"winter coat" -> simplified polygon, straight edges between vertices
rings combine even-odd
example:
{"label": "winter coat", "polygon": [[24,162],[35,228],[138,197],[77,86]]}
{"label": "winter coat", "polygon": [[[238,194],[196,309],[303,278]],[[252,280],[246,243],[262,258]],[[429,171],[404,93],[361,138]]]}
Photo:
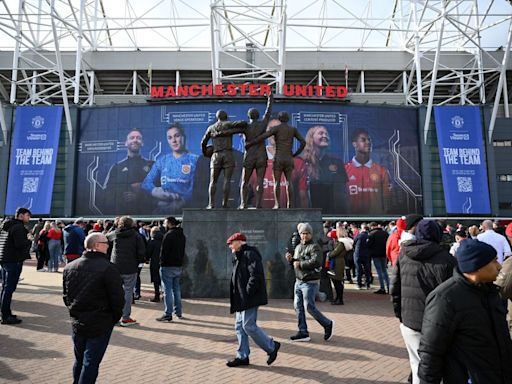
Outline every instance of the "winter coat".
{"label": "winter coat", "polygon": [[305,282],[320,279],[320,273],[322,265],[322,252],[318,243],[311,241],[304,244],[302,242],[296,247],[292,263],[295,261],[300,261],[300,268],[294,270],[297,279]]}
{"label": "winter coat", "polygon": [[84,251],[84,247],[85,233],[83,229],[79,226],[74,224],[70,224],[65,227],[63,232],[64,242],[64,255],[79,255],[81,256]]}
{"label": "winter coat", "polygon": [[329,254],[329,258],[330,260],[334,259],[334,268],[330,271],[334,272],[334,276],[330,276],[330,279],[344,281],[345,257],[347,251],[343,242],[337,242],[333,250]]}
{"label": "winter coat", "polygon": [[418,371],[421,384],[440,383],[442,378],[444,384],[468,383],[469,376],[472,384],[512,384],[512,344],[506,320],[506,310],[498,293],[498,288],[491,283],[481,284],[473,284],[456,269],[453,277],[439,286],[428,296],[422,328],[422,335],[418,351],[421,359]]}
{"label": "winter coat", "polygon": [[111,262],[117,267],[121,275],[130,274],[134,274],[138,272],[138,265],[144,262],[145,250],[144,241],[138,232],[133,228],[124,228],[118,229],[106,235],[110,244],[109,249]]}
{"label": "winter coat", "polygon": [[124,304],[124,293],[122,280],[119,272],[115,266],[109,262],[107,255],[99,252],[87,252],[81,257],[66,265],[63,272],[63,300],[69,311],[72,321],[73,332],[86,337],[95,337],[104,334],[116,324],[121,317]]}
{"label": "winter coat", "polygon": [[421,328],[426,297],[432,291],[440,284],[452,276],[453,270],[456,265],[456,259],[452,256],[438,244],[424,240],[411,240],[403,243],[399,257],[393,271],[391,282],[391,294],[395,314],[405,326],[419,332]]}
{"label": "winter coat", "polygon": [[401,235],[402,231],[400,230],[396,230],[390,234],[387,240],[386,247],[386,256],[393,266],[396,264],[400,250],[400,246],[399,242]]}
{"label": "winter coat", "polygon": [[150,263],[150,274],[151,282],[160,282],[159,267],[160,269],[160,255],[163,236],[162,232],[157,232],[154,237],[148,243],[145,254],[145,261]]}
{"label": "winter coat", "polygon": [[388,238],[388,234],[381,228],[375,228],[370,231],[368,235],[368,241],[367,243],[369,251],[370,258],[386,258],[386,243]]}
{"label": "winter coat", "polygon": [[233,267],[230,285],[230,313],[240,312],[250,308],[268,304],[265,278],[261,255],[257,248],[243,244],[240,250],[236,252],[233,261]]}
{"label": "winter coat", "polygon": [[368,239],[368,233],[365,231],[361,231],[354,239],[354,259],[359,258],[368,258],[369,256]]}
{"label": "winter coat", "polygon": [[185,254],[186,238],[181,227],[173,227],[165,234],[163,238],[160,256],[160,265],[163,267],[182,267],[185,259]]}
{"label": "winter coat", "polygon": [[501,270],[495,282],[496,285],[500,287],[500,291],[503,298],[508,299],[512,299],[512,257],[508,257],[504,262]]}
{"label": "winter coat", "polygon": [[0,225],[0,263],[5,263],[22,262],[27,259],[30,259],[30,255],[31,241],[27,238],[28,231],[25,227],[23,221],[16,219],[5,219]]}

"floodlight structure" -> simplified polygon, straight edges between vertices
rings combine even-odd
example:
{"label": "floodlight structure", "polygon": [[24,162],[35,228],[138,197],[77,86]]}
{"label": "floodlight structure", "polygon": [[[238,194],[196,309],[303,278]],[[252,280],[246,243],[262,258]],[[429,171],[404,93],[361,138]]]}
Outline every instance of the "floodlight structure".
{"label": "floodlight structure", "polygon": [[285,74],[286,24],[286,0],[250,1],[237,1],[211,0],[211,35],[212,79],[214,84],[219,84],[224,81],[235,82],[265,82],[271,85],[275,85],[278,92],[281,92]]}
{"label": "floodlight structure", "polygon": [[[393,63],[394,78],[378,91],[384,95],[401,94],[406,105],[425,105],[428,112],[424,128],[425,136],[430,125],[432,106],[447,104],[494,104],[490,125],[490,135],[498,112],[510,117],[507,81],[512,35],[512,20],[510,4],[507,0],[373,0],[345,2],[337,0],[215,0],[196,2],[176,0],[5,0],[0,2],[0,49],[4,52],[12,50],[12,66],[0,66],[0,99],[17,105],[58,104],[64,105],[68,126],[71,132],[69,105],[92,105],[103,91],[98,66],[103,54],[110,58],[119,51],[139,53],[125,91],[135,95],[147,95],[156,69],[144,60],[144,55],[173,51],[178,54],[193,51],[210,52],[211,79],[205,80],[217,84],[224,82],[245,83],[249,82],[268,83],[280,92],[293,62],[287,59],[288,55],[300,51],[299,60],[309,61],[310,68],[316,64],[317,74],[309,81],[328,85],[327,71],[345,73],[345,85],[357,72],[357,85],[351,92],[364,94],[370,79],[369,66],[378,71],[380,63],[367,63],[375,52],[399,53],[402,59]],[[175,85],[180,85],[180,67],[167,67],[176,71]]]}

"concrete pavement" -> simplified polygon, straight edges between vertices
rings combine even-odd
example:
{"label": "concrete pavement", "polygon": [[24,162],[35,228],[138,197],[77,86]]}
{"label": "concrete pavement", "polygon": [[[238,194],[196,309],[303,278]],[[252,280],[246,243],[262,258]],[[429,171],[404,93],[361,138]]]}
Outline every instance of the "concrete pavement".
{"label": "concrete pavement", "polygon": [[[99,383],[251,383],[277,382],[296,383],[313,383],[380,384],[405,383],[409,372],[407,354],[400,334],[398,321],[394,318],[389,296],[375,295],[367,291],[357,291],[346,285],[345,306],[332,306],[328,303],[318,303],[319,308],[328,317],[336,321],[333,339],[329,342],[323,342],[323,328],[308,315],[307,319],[312,341],[308,343],[292,343],[288,338],[296,332],[296,317],[291,300],[273,300],[259,310],[259,325],[271,336],[283,343],[276,362],[270,368],[266,364],[267,355],[251,342],[251,366],[240,368],[227,368],[224,362],[234,357],[237,345],[234,329],[234,318],[229,313],[229,299],[184,299],[184,319],[169,323],[160,323],[154,320],[163,313],[163,303],[150,303],[152,289],[146,267],[143,272],[143,299],[133,306],[132,317],[138,320],[139,325],[127,328],[116,327],[100,369]],[[0,325],[0,383],[70,383],[73,354],[69,316],[61,297],[62,273],[36,273],[34,263],[29,261],[25,265],[21,281],[14,295],[13,312],[24,320],[19,326]]]}

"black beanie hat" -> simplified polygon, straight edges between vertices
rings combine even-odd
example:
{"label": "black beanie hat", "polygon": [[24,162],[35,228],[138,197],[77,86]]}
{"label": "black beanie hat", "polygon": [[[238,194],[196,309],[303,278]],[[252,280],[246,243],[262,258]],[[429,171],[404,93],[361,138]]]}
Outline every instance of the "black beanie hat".
{"label": "black beanie hat", "polygon": [[459,268],[461,272],[474,272],[488,264],[497,257],[497,252],[491,245],[474,239],[465,239],[460,242],[460,245],[455,255],[457,259]]}
{"label": "black beanie hat", "polygon": [[426,240],[431,241],[436,243],[440,243],[442,236],[441,228],[436,221],[432,220],[423,219],[418,222],[415,231],[415,235],[417,240]]}
{"label": "black beanie hat", "polygon": [[423,219],[423,216],[416,214],[410,214],[406,216],[405,215],[406,225],[406,230],[409,230],[421,220]]}

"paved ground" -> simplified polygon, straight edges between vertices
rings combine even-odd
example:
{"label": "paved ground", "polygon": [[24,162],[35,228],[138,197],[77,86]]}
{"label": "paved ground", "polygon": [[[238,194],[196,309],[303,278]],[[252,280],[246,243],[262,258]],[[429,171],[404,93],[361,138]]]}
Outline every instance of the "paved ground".
{"label": "paved ground", "polygon": [[[143,299],[133,307],[133,315],[141,324],[130,328],[116,327],[100,369],[99,383],[259,383],[271,382],[282,383],[307,383],[386,384],[406,382],[409,371],[406,351],[388,297],[347,288],[344,306],[334,306],[321,302],[318,307],[329,317],[336,321],[335,335],[330,342],[323,342],[323,328],[308,316],[308,323],[313,341],[307,343],[293,343],[287,340],[296,330],[296,319],[291,300],[273,300],[259,311],[259,324],[273,337],[283,343],[277,360],[270,368],[266,364],[266,354],[252,344],[251,366],[242,368],[226,368],[225,361],[233,357],[237,346],[227,299],[184,299],[184,319],[167,324],[157,323],[154,319],[162,314],[163,304],[150,303],[150,285],[145,283]],[[36,273],[33,264],[24,266],[23,279],[14,295],[13,311],[25,321],[19,326],[0,325],[0,383],[70,383],[73,358],[69,318],[61,298],[61,273]],[[143,281],[149,282],[146,269],[143,273]]]}

